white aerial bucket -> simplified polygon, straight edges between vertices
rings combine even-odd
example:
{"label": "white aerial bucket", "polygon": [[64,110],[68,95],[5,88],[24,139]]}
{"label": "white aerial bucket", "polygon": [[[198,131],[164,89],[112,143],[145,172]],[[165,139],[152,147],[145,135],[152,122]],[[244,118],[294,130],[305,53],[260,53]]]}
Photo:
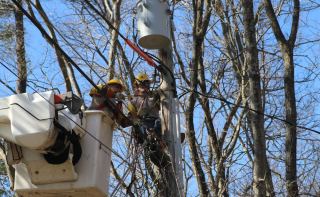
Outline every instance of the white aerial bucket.
{"label": "white aerial bucket", "polygon": [[143,47],[149,49],[161,49],[170,45],[170,31],[171,23],[169,6],[166,0],[140,0],[137,4],[137,23],[139,38],[138,43]]}
{"label": "white aerial bucket", "polygon": [[[20,163],[14,164],[15,172],[15,178],[14,189],[17,194],[22,197],[106,197],[108,190],[110,171],[112,141],[114,121],[104,112],[99,110],[89,110],[84,112],[83,117],[78,114],[73,114],[67,109],[61,109],[56,112],[56,108],[53,91],[31,94],[26,93],[14,95],[0,99],[0,136],[8,141],[21,146],[21,151],[23,156]],[[48,162],[48,153],[53,154],[58,152],[54,152],[52,147],[56,145],[59,147],[59,140],[61,140],[61,127],[63,127],[65,132],[74,132],[79,138],[80,146],[72,146],[71,151],[68,150],[65,160],[54,164]],[[72,163],[74,158],[77,158],[77,162]],[[81,155],[80,160],[78,160],[78,155]],[[62,137],[62,141],[67,139]]]}
{"label": "white aerial bucket", "polygon": [[0,99],[0,136],[9,141],[18,145],[26,147],[37,150],[43,150],[52,145],[54,142],[56,135],[54,128],[53,122],[55,115],[55,107],[51,104],[54,103],[54,95],[53,91],[31,94],[26,93],[22,94],[18,94],[3,98]]}
{"label": "white aerial bucket", "polygon": [[[14,189],[19,196],[28,197],[106,197],[108,193],[108,189],[110,173],[111,155],[111,151],[102,145],[103,144],[111,148],[112,144],[113,122],[107,114],[102,111],[96,110],[89,110],[84,112],[83,123],[84,127],[89,134],[82,131],[84,135],[81,138],[80,142],[82,149],[82,155],[78,163],[74,167],[70,159],[61,164],[51,164],[47,163],[39,152],[25,148],[23,148],[23,158],[22,162],[13,166],[16,168],[15,177]],[[79,127],[77,130],[80,131]]]}

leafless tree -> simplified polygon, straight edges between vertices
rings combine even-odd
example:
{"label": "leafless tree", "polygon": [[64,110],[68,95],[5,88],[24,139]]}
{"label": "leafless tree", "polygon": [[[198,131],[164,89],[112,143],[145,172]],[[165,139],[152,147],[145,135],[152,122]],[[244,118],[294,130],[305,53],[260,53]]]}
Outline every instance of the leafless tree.
{"label": "leafless tree", "polygon": [[294,48],[297,36],[299,22],[300,10],[300,0],[294,0],[293,2],[294,6],[292,16],[291,31],[290,35],[288,39],[286,39],[281,29],[278,21],[275,14],[273,6],[270,0],[265,0],[264,5],[272,28],[276,38],[280,47],[283,58],[285,70],[284,77],[285,104],[286,114],[286,140],[285,144],[286,148],[286,185],[288,193],[288,196],[298,196],[299,193],[297,181],[297,139],[297,115],[296,104],[295,81],[295,75],[294,52]]}

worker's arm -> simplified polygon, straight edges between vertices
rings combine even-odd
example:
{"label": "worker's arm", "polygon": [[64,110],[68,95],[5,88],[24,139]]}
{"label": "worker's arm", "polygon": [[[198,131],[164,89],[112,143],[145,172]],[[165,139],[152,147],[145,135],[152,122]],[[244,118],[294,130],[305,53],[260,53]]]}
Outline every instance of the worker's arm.
{"label": "worker's arm", "polygon": [[138,117],[137,112],[137,110],[135,106],[132,102],[129,102],[128,105],[129,117],[132,118],[137,118]]}
{"label": "worker's arm", "polygon": [[160,91],[158,90],[156,90],[152,92],[152,97],[155,104],[155,108],[156,106],[159,110],[160,108]]}

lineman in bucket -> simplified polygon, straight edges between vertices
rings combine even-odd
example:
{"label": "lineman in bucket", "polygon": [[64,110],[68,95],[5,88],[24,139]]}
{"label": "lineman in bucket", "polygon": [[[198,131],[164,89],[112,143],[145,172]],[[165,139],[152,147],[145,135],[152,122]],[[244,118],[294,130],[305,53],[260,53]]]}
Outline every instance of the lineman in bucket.
{"label": "lineman in bucket", "polygon": [[146,73],[140,73],[135,77],[134,88],[134,97],[130,99],[128,106],[129,114],[134,123],[134,134],[139,144],[143,143],[145,138],[148,137],[154,138],[161,139],[161,123],[159,114],[160,108],[160,96],[158,92],[154,92],[150,91],[150,87],[151,81]]}
{"label": "lineman in bucket", "polygon": [[119,79],[112,79],[108,81],[106,85],[104,84],[99,84],[98,86],[100,90],[95,89],[97,88],[92,88],[90,91],[89,95],[92,97],[92,101],[89,110],[102,110],[109,114],[112,119],[117,118],[115,112],[108,108],[105,103],[106,98],[110,99],[116,106],[116,107],[120,112],[122,109],[122,100],[124,99],[124,95],[122,93],[124,89],[124,87],[122,83]]}

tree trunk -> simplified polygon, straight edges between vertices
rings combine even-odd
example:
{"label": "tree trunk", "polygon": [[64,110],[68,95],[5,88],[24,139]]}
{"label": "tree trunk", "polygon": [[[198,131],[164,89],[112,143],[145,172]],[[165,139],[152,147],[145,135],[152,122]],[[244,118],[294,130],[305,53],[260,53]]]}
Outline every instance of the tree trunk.
{"label": "tree trunk", "polygon": [[[16,7],[14,11],[15,19],[15,23],[16,29],[15,33],[16,39],[16,50],[18,77],[16,84],[16,93],[25,93],[27,88],[27,66],[25,54],[26,54],[25,49],[25,41],[24,36],[25,34],[24,29],[24,25],[23,14],[21,10],[17,8]],[[11,166],[13,165],[7,165],[7,163],[6,162],[8,176],[10,180],[12,189],[13,187],[15,176],[15,169]],[[19,0],[18,3],[22,5],[22,0]],[[4,157],[4,161],[7,162],[5,158]],[[6,142],[9,143],[10,146],[11,142]]]}
{"label": "tree trunk", "polygon": [[189,144],[189,150],[190,150],[193,169],[196,177],[200,196],[209,196],[209,190],[204,171],[203,171],[200,158],[202,156],[198,152],[195,129],[194,128],[194,121],[193,117],[195,108],[196,100],[196,95],[197,87],[199,83],[198,75],[202,73],[198,71],[203,63],[203,44],[210,20],[212,9],[212,5],[210,0],[198,0],[192,1],[193,11],[193,25],[192,29],[193,39],[192,59],[190,69],[190,94],[189,103],[185,112],[186,118],[186,125],[187,129],[186,134]]}
{"label": "tree trunk", "polygon": [[[25,54],[25,46],[24,31],[24,27],[23,14],[17,7],[15,10],[16,35],[16,48],[17,64],[18,76],[17,83],[16,87],[17,93],[24,93],[26,92],[27,84],[27,68]],[[19,0],[18,3],[22,4],[22,0]]]}
{"label": "tree trunk", "polygon": [[209,196],[209,192],[208,187],[206,181],[205,175],[201,166],[201,162],[197,151],[196,142],[196,138],[194,126],[193,116],[195,104],[196,100],[194,92],[191,92],[190,97],[189,104],[187,109],[185,113],[186,115],[186,124],[187,130],[186,135],[188,139],[189,143],[189,150],[191,154],[191,157],[194,170],[195,176],[196,177],[199,190],[200,196],[203,197]]}
{"label": "tree trunk", "polygon": [[196,92],[198,82],[197,77],[198,73],[197,70],[197,66],[199,63],[199,57],[202,55],[200,50],[197,49],[201,48],[202,42],[203,39],[199,39],[194,33],[194,38],[193,57],[191,67],[191,80],[190,78],[191,89],[189,101],[185,114],[186,118],[186,124],[187,130],[186,134],[189,144],[189,150],[191,154],[191,158],[193,166],[193,168],[197,181],[199,192],[201,197],[209,196],[209,189],[207,184],[205,175],[201,165],[201,160],[200,160],[197,148],[196,136],[194,126],[194,122],[193,118],[195,105],[196,101]]}
{"label": "tree trunk", "polygon": [[286,155],[285,161],[286,169],[286,184],[288,196],[293,197],[298,196],[297,174],[296,163],[296,157],[297,149],[296,151],[297,141],[297,128],[296,130],[297,120],[296,103],[295,94],[294,73],[294,69],[293,50],[287,47],[283,47],[282,51],[285,69],[284,78],[285,100],[286,118],[286,122],[288,122],[286,125],[285,149]]}
{"label": "tree trunk", "polygon": [[[63,56],[59,50],[54,46],[53,47],[55,51],[58,62],[59,65],[65,82],[66,91],[72,91],[71,78],[72,80],[72,78],[68,72],[67,64]],[[44,10],[39,0],[36,0],[35,3],[37,10],[47,26],[53,40],[58,44],[58,40],[56,36],[54,27]],[[29,5],[30,7],[30,3],[28,1]],[[35,20],[37,19],[34,16]],[[29,10],[33,10],[31,9],[29,8]]]}
{"label": "tree trunk", "polygon": [[70,79],[71,86],[73,91],[78,97],[82,98],[81,90],[78,83],[75,75],[74,72],[72,65],[71,65],[67,62],[65,58],[64,57],[65,64],[67,69],[68,75]]}
{"label": "tree trunk", "polygon": [[[115,77],[115,59],[117,46],[118,34],[115,30],[112,30],[111,33],[111,39],[109,53],[109,79],[111,79]],[[112,16],[113,26],[118,30],[120,26],[120,9],[122,1],[123,0],[118,0],[113,2],[113,11]]]}
{"label": "tree trunk", "polygon": [[298,196],[299,191],[297,183],[296,155],[297,137],[297,132],[296,128],[297,124],[297,118],[296,105],[294,75],[294,65],[293,52],[297,34],[299,25],[300,9],[300,0],[293,0],[294,5],[293,7],[291,29],[289,39],[286,39],[281,29],[278,21],[274,12],[272,4],[270,0],[264,0],[265,9],[275,36],[277,40],[281,50],[282,56],[284,63],[284,81],[285,99],[286,121],[286,134],[285,145],[286,157],[285,161],[286,169],[286,184],[288,196],[293,197]]}
{"label": "tree trunk", "polygon": [[265,183],[267,159],[266,156],[266,146],[264,126],[264,117],[262,111],[262,103],[260,82],[260,78],[257,46],[255,24],[254,17],[253,4],[253,0],[242,0],[243,14],[244,26],[245,34],[246,56],[247,71],[249,83],[248,92],[248,101],[250,109],[254,109],[248,113],[250,124],[252,129],[254,144],[254,156],[253,177],[254,181],[253,185],[254,195],[257,197],[266,196],[266,187]]}

